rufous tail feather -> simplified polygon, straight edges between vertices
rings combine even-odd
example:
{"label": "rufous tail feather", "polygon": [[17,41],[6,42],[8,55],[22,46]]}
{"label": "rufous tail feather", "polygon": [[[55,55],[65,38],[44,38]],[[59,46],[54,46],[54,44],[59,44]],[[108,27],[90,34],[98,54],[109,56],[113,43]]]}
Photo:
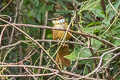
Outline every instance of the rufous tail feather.
{"label": "rufous tail feather", "polygon": [[56,62],[62,66],[70,66],[70,60],[66,58],[63,57],[70,54],[69,51],[69,46],[67,45],[62,46],[64,45],[62,45],[58,52],[56,56]]}

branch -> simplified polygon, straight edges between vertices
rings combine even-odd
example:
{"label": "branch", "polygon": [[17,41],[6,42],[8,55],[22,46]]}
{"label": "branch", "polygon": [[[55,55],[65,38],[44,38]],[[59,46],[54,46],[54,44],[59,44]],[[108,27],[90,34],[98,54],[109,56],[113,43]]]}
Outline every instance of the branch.
{"label": "branch", "polygon": [[[54,69],[40,66],[36,66],[24,65],[19,65],[11,64],[7,64],[5,65],[0,65],[0,67],[16,67],[29,68],[33,68],[42,69],[46,69],[50,71],[51,71],[51,73],[41,74],[35,74],[31,75],[25,74],[27,75],[23,74],[25,75],[0,75],[0,77],[34,77],[32,76],[36,77],[37,75],[37,77],[44,76],[56,75],[60,75],[58,74],[59,72],[59,70]],[[77,80],[77,78],[83,77],[80,75],[76,74],[62,70],[61,72],[64,74],[66,74],[72,77],[73,77],[75,78],[71,78],[63,77],[66,79],[73,80],[73,79]],[[96,80],[96,78],[85,77],[85,79],[94,80]],[[98,80],[102,80],[104,79],[100,79]],[[3,64],[4,64],[4,63],[3,62]]]}
{"label": "branch", "polygon": [[[22,43],[24,43],[33,42],[30,40],[21,40],[19,41],[18,41],[15,43],[9,45],[3,46],[0,47],[0,50],[7,48],[16,46]],[[41,42],[61,42],[63,41],[57,40],[42,40],[36,39],[36,41]],[[64,43],[75,44],[83,45],[83,43],[71,41],[64,41]]]}
{"label": "branch", "polygon": [[[100,41],[105,44],[109,47],[115,47],[115,45],[114,45],[108,41],[97,36],[87,33],[80,32],[71,30],[69,29],[68,31],[72,33],[81,35],[85,37],[88,37],[93,38]],[[44,29],[57,30],[66,31],[66,29],[60,29],[48,26],[38,25],[24,24],[17,24],[11,23],[9,24],[13,25],[20,27],[24,26],[27,27],[31,27]],[[11,25],[7,24],[3,25],[0,25],[0,27],[2,27],[6,25],[6,26],[10,26]]]}
{"label": "branch", "polygon": [[16,29],[22,33],[27,37],[33,42],[41,48],[47,55],[55,64],[57,68],[61,71],[60,67],[59,66],[55,61],[49,54],[50,53],[46,51],[43,46],[40,45],[37,41],[32,38],[26,33],[17,27],[16,25],[12,24],[5,20],[1,18],[0,19],[0,20],[12,26]]}

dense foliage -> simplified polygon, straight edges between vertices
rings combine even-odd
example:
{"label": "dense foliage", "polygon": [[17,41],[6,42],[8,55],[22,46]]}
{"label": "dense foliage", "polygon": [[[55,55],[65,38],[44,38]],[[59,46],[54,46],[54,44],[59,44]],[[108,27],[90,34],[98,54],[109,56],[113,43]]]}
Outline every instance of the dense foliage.
{"label": "dense foliage", "polygon": [[[35,80],[57,80],[68,79],[75,80],[79,79],[92,80],[120,80],[120,30],[120,0],[0,0],[0,80]],[[58,49],[55,45],[62,44],[60,40],[52,40],[52,33],[53,25],[51,19],[58,15],[64,16],[67,22],[70,26],[70,30],[67,30],[72,34],[72,38],[70,41],[66,41],[70,45],[70,50],[69,50],[71,54],[64,57],[71,60],[71,65],[64,68],[59,71],[58,67],[54,59]]]}

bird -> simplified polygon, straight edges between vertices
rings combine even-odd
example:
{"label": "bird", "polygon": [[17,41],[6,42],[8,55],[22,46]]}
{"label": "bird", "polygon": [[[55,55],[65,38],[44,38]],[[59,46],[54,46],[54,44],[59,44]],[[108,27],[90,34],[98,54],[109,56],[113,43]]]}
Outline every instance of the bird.
{"label": "bird", "polygon": [[[66,42],[65,44],[62,44],[62,45],[58,51],[57,55],[56,56],[56,63],[57,63],[61,66],[70,66],[70,60],[64,57],[65,56],[70,54],[69,51],[69,46]],[[58,16],[60,17],[53,18],[52,22],[54,26],[53,27],[57,29],[67,29],[68,27],[68,23],[66,22],[64,17],[62,16]],[[53,30],[52,33],[53,31],[52,37],[53,35],[53,40],[59,40],[63,39],[64,35],[65,35],[65,31],[57,30]],[[70,40],[71,38],[71,36],[68,32],[65,38],[65,40]]]}

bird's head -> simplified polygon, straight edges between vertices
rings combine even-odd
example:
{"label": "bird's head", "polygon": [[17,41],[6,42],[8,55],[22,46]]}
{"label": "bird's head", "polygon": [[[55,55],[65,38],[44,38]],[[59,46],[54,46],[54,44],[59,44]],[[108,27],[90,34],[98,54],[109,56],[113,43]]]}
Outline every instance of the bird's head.
{"label": "bird's head", "polygon": [[65,23],[65,18],[62,16],[57,17],[52,19],[53,24],[61,24]]}

